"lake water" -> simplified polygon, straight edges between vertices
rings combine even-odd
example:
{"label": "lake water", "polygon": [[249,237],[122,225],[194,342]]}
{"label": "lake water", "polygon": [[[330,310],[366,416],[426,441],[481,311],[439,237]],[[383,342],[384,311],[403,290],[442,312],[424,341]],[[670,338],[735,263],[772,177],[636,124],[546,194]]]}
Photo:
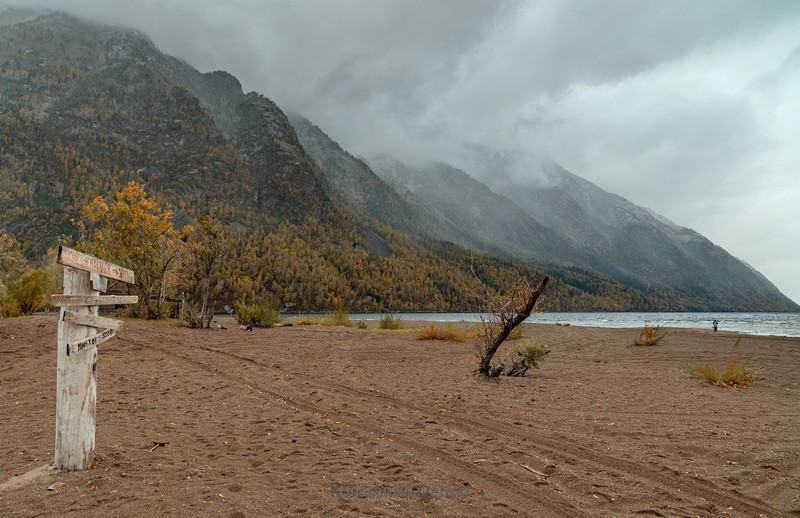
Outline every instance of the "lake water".
{"label": "lake water", "polygon": [[[578,326],[621,328],[640,328],[646,324],[677,328],[694,328],[711,329],[713,320],[719,320],[719,330],[745,334],[800,337],[800,313],[629,313],[566,313],[546,312],[531,315],[526,322],[551,324],[562,323]],[[480,321],[481,313],[393,313],[393,316],[406,320],[423,320],[439,322],[456,322],[460,321],[475,322]],[[379,320],[382,315],[375,313],[367,314],[351,314],[349,318],[353,321],[364,320]]]}

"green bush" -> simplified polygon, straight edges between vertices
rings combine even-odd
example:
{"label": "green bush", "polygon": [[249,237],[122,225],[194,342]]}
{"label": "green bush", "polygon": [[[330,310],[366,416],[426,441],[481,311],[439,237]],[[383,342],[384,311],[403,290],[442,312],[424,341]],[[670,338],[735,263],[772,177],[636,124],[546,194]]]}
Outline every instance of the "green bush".
{"label": "green bush", "polygon": [[238,301],[234,303],[234,311],[237,321],[240,325],[269,328],[272,327],[280,321],[277,305],[274,301],[263,299],[258,299],[248,304],[243,301]]}
{"label": "green bush", "polygon": [[48,271],[40,269],[35,269],[27,272],[18,280],[12,284],[9,293],[9,297],[18,307],[21,312],[25,314],[31,314],[38,309],[42,309],[47,303],[48,291],[52,282],[52,276]]}
{"label": "green bush", "polygon": [[493,366],[489,376],[502,375],[516,377],[520,377],[525,375],[529,369],[538,367],[539,363],[543,362],[549,354],[549,350],[536,340],[527,339],[512,348],[503,360],[501,360],[497,366]]}
{"label": "green bush", "polygon": [[379,328],[389,330],[397,330],[402,328],[402,319],[399,317],[395,317],[391,314],[387,314],[381,316],[379,323]]}
{"label": "green bush", "polygon": [[0,318],[9,318],[21,316],[21,312],[17,304],[10,299],[0,303]]}

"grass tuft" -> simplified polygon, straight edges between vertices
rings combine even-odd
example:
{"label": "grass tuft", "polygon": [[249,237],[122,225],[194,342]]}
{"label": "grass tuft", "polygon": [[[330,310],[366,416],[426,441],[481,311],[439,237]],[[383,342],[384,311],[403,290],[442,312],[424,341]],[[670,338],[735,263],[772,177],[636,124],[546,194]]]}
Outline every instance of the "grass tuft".
{"label": "grass tuft", "polygon": [[338,303],[334,311],[321,317],[320,325],[333,326],[341,326],[348,327],[352,325],[349,317],[349,313],[340,302]]}
{"label": "grass tuft", "polygon": [[448,324],[444,327],[440,327],[434,323],[430,323],[430,324],[417,330],[415,336],[415,340],[434,340],[447,341],[464,342],[472,338],[472,334],[452,328],[452,324]]}
{"label": "grass tuft", "polygon": [[379,323],[379,328],[389,330],[397,330],[403,328],[403,323],[401,317],[396,317],[390,314],[386,314],[381,316]]}
{"label": "grass tuft", "polygon": [[685,373],[691,376],[722,387],[749,387],[752,383],[756,376],[755,370],[749,366],[747,360],[741,361],[736,354],[736,349],[738,346],[741,338],[737,338],[736,342],[732,350],[730,355],[724,365],[720,365],[715,362],[709,353],[705,362],[693,361],[683,366],[682,369]]}
{"label": "grass tuft", "polygon": [[[341,326],[348,327],[352,325],[349,317],[349,313],[341,304],[337,304],[336,308],[334,312],[322,315],[317,315],[313,316],[307,315],[299,315],[293,319],[293,324],[298,325],[310,325],[333,326]],[[364,328],[367,326],[364,323]]]}
{"label": "grass tuft", "polygon": [[659,344],[665,337],[667,333],[667,329],[656,326],[645,325],[639,336],[631,345],[636,346],[654,346]]}
{"label": "grass tuft", "polygon": [[304,325],[322,325],[322,316],[300,315],[292,318],[293,325],[303,326]]}
{"label": "grass tuft", "polygon": [[508,336],[505,340],[518,340],[523,338],[523,326],[520,325],[512,329]]}
{"label": "grass tuft", "polygon": [[0,303],[0,318],[8,318],[19,317],[22,313],[18,305],[14,301],[8,300],[8,301]]}

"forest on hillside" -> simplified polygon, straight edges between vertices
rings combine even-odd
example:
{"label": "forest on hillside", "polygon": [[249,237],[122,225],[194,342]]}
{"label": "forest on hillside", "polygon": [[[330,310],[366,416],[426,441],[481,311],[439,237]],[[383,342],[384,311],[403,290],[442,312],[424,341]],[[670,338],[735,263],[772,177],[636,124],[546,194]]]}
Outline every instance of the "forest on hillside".
{"label": "forest on hillside", "polygon": [[[544,273],[500,258],[473,252],[445,242],[416,243],[388,229],[380,229],[390,253],[383,256],[372,252],[358,226],[338,229],[315,222],[299,225],[256,217],[249,229],[239,224],[223,224],[220,219],[205,215],[176,229],[173,210],[162,209],[155,197],[147,195],[142,185],[132,182],[114,196],[98,197],[81,207],[72,222],[74,229],[49,245],[49,253],[30,259],[26,252],[44,246],[35,240],[20,243],[7,233],[3,234],[3,256],[2,275],[7,313],[12,313],[13,297],[19,280],[36,270],[48,272],[50,284],[40,293],[42,299],[28,309],[41,309],[46,303],[48,292],[57,290],[58,269],[54,264],[53,247],[59,243],[74,246],[133,269],[142,283],[151,282],[149,286],[136,286],[144,307],[139,316],[159,317],[176,316],[182,297],[197,298],[204,284],[216,311],[236,301],[272,300],[281,307],[299,311],[328,311],[340,304],[352,311],[384,312],[399,311],[481,311],[480,302],[486,288],[499,295],[509,289],[521,278],[536,280]],[[556,279],[543,298],[542,308],[553,310],[598,310],[613,306],[620,310],[628,308],[633,299],[629,290],[611,283],[580,289]],[[162,296],[163,307],[153,311],[146,308]]]}

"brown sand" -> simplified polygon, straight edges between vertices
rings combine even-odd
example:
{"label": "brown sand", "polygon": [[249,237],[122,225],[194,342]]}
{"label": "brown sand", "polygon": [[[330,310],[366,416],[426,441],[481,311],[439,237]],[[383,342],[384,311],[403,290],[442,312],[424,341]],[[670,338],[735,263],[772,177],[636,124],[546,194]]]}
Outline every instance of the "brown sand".
{"label": "brown sand", "polygon": [[[226,319],[227,331],[196,331],[171,324],[129,321],[118,337],[99,346],[96,466],[85,472],[53,472],[56,317],[51,315],[0,321],[0,516],[283,516],[288,515],[461,516],[800,516],[800,339],[744,336],[738,350],[762,373],[750,389],[724,389],[687,377],[679,368],[688,359],[730,353],[736,337],[730,333],[672,329],[660,347],[626,347],[638,331],[528,325],[524,334],[537,337],[553,350],[547,362],[524,378],[478,381],[469,374],[474,365],[471,343],[416,342],[409,331],[303,326],[245,331]],[[394,488],[396,495],[374,495]]]}

